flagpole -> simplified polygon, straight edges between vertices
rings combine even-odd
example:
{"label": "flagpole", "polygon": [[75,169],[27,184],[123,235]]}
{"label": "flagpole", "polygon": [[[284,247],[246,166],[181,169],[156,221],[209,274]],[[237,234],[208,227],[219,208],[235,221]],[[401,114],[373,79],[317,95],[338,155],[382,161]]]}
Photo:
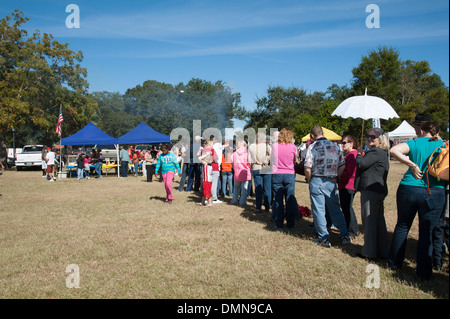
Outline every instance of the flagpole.
{"label": "flagpole", "polygon": [[[59,167],[59,179],[61,179],[62,175],[62,160],[63,156],[62,151],[62,144],[61,146],[62,138],[62,133],[60,136],[60,150]],[[62,127],[61,129],[61,134],[62,132]]]}
{"label": "flagpole", "polygon": [[[60,126],[60,135],[59,133],[60,139],[60,150],[59,167],[59,179],[63,178],[62,177],[62,160],[63,156],[62,151],[62,123]],[[60,114],[58,116],[58,122],[59,120],[59,116],[61,116],[62,112],[62,106],[60,103]]]}

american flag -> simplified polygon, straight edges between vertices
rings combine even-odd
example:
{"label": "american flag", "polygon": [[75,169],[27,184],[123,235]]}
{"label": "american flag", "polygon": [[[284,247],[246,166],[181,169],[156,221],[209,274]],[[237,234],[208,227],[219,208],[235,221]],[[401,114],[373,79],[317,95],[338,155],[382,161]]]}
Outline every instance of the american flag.
{"label": "american flag", "polygon": [[55,132],[58,133],[58,136],[61,137],[61,124],[63,121],[62,108],[60,105],[60,111],[56,127]]}

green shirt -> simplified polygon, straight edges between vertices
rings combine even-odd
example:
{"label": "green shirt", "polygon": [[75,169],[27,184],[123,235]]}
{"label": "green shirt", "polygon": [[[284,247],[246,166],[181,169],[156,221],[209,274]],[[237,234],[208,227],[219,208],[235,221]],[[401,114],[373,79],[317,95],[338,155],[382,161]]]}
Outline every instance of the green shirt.
{"label": "green shirt", "polygon": [[[428,162],[429,158],[435,149],[443,145],[443,140],[431,141],[429,137],[423,137],[405,142],[409,147],[410,150],[408,155],[411,161],[418,165],[420,169],[423,173],[423,177],[421,180],[415,179],[411,172],[411,168],[409,168],[403,177],[400,183],[402,185],[414,186],[419,187],[427,187],[427,181],[426,170],[428,166]],[[439,181],[433,176],[429,175],[428,178],[430,187],[435,187],[444,189],[446,182],[444,181]]]}
{"label": "green shirt", "polygon": [[158,173],[159,168],[161,167],[161,174],[165,174],[169,171],[171,171],[175,172],[175,168],[179,173],[181,170],[176,157],[174,153],[170,152],[166,154],[161,154],[159,155],[157,164],[155,168],[155,172]]}
{"label": "green shirt", "polygon": [[120,161],[129,161],[129,155],[128,151],[127,151],[124,149],[123,148],[120,152]]}

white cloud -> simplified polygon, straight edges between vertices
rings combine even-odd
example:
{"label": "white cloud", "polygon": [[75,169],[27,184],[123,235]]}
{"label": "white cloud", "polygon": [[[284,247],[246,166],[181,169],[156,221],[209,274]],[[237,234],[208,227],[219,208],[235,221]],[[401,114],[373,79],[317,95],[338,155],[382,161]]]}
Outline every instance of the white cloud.
{"label": "white cloud", "polygon": [[[231,55],[235,54],[252,55],[276,52],[330,48],[351,46],[366,45],[371,43],[375,46],[393,41],[397,42],[414,40],[415,42],[423,40],[429,41],[435,38],[448,38],[449,34],[448,29],[442,24],[419,26],[409,25],[386,27],[378,29],[367,29],[363,23],[359,25],[355,25],[337,28],[326,29],[319,31],[304,32],[294,36],[265,38],[259,40],[241,43],[230,41],[226,44],[222,45],[191,49],[179,50],[166,50],[158,52],[144,53],[135,52],[130,54],[132,57],[141,58],[170,58],[200,56],[223,55]],[[123,55],[128,55],[128,53],[123,53]]]}
{"label": "white cloud", "polygon": [[401,0],[396,1],[378,0],[381,10],[381,28],[368,30],[365,25],[367,1],[326,1],[302,3],[279,1],[274,5],[272,1],[252,2],[233,2],[219,5],[207,2],[190,6],[191,2],[184,2],[177,7],[166,8],[155,11],[134,12],[106,13],[81,18],[81,29],[68,29],[64,27],[54,27],[42,28],[43,32],[48,32],[57,37],[73,37],[86,38],[147,40],[141,46],[151,45],[152,41],[169,43],[174,45],[157,46],[153,45],[151,50],[124,47],[120,52],[110,52],[104,55],[126,57],[149,58],[182,57],[238,54],[253,55],[274,52],[362,45],[373,42],[375,46],[388,41],[422,40],[427,38],[448,37],[448,20],[441,23],[416,23],[428,12],[442,12],[443,7],[448,9],[448,3],[438,1],[426,6],[427,10],[418,10],[418,5],[408,6],[409,2]]}
{"label": "white cloud", "polygon": [[293,5],[283,6],[282,3],[266,5],[253,2],[250,6],[243,2],[238,5],[219,5],[215,3],[209,6],[207,1],[201,6],[190,7],[186,3],[181,7],[170,8],[165,10],[153,11],[148,9],[144,12],[119,12],[115,14],[99,14],[86,17],[82,16],[80,30],[69,30],[62,26],[50,26],[45,29],[50,30],[52,34],[56,36],[88,38],[124,38],[158,40],[168,40],[207,36],[224,32],[229,32],[270,27],[281,27],[290,25],[349,19],[359,12],[363,19],[364,15],[364,4],[357,4],[353,1],[345,4],[332,2],[328,4],[311,2],[313,3],[305,5]]}

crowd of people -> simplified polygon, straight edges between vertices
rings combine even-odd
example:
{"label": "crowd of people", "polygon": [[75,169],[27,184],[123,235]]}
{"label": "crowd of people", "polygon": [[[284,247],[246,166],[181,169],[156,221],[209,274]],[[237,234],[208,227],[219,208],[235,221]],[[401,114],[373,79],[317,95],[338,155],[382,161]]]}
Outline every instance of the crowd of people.
{"label": "crowd of people", "polygon": [[60,155],[62,154],[58,148],[55,152],[49,147],[44,146],[41,153],[41,157],[42,163],[41,167],[42,173],[42,177],[46,178],[50,182],[54,182],[56,179],[55,175],[58,173],[59,167],[64,165],[64,157]]}
{"label": "crowd of people", "polygon": [[76,161],[77,171],[77,179],[79,180],[86,179],[90,179],[90,175],[96,174],[96,178],[102,178],[102,168],[104,160],[101,149],[91,149],[91,155],[86,153],[82,153],[78,154]]}
{"label": "crowd of people", "polygon": [[[120,177],[123,178],[127,177],[129,172],[131,171],[134,177],[139,176],[139,167],[142,167],[142,176],[146,177],[148,182],[153,182],[153,175],[155,175],[155,166],[157,162],[158,157],[162,154],[162,147],[165,145],[162,145],[157,148],[156,146],[151,146],[141,151],[134,149],[130,145],[127,150],[122,146],[120,146],[119,158],[120,162]],[[128,164],[132,164],[131,166]]]}
{"label": "crowd of people", "polygon": [[[311,128],[307,149],[300,153],[296,146],[292,130],[284,128],[270,136],[259,133],[250,144],[244,140],[237,140],[235,145],[225,139],[219,142],[214,135],[207,140],[197,135],[192,144],[161,145],[158,149],[154,146],[140,152],[122,147],[119,154],[120,162],[120,177],[127,177],[130,170],[137,176],[141,165],[143,174],[149,183],[153,181],[153,176],[163,182],[166,194],[165,202],[171,204],[174,198],[172,182],[177,173],[181,179],[176,191],[201,192],[201,200],[197,205],[210,208],[223,203],[221,199],[230,198],[229,204],[246,208],[249,195],[255,198],[255,211],[259,213],[272,211],[271,216],[276,230],[293,228],[299,216],[299,207],[295,194],[296,172],[295,167],[302,161],[306,181],[309,185],[309,194],[313,219],[312,227],[316,235],[314,243],[324,247],[330,247],[330,227],[338,230],[340,243],[347,246],[362,232],[364,236],[364,244],[357,256],[368,260],[383,259],[394,270],[400,269],[404,261],[408,234],[415,216],[419,215],[419,237],[417,251],[417,277],[423,281],[431,278],[433,268],[438,269],[442,267],[442,254],[448,246],[448,182],[431,177],[424,179],[430,154],[443,143],[439,136],[439,127],[432,121],[430,115],[419,114],[414,122],[417,138],[391,147],[386,134],[381,128],[374,127],[369,130],[364,148],[353,135],[344,135],[339,144],[327,139],[322,128],[317,125]],[[390,245],[384,214],[384,202],[388,192],[387,178],[389,173],[390,156],[408,167],[398,187],[396,198],[398,220]],[[90,157],[84,153],[77,160],[78,179],[89,178],[89,166],[94,162],[96,175],[101,179],[102,150],[94,151]],[[362,227],[360,231],[353,205],[356,192],[360,193]],[[55,157],[49,149],[45,156],[46,171],[51,181]]]}
{"label": "crowd of people", "polygon": [[[139,172],[142,171],[142,176],[147,177],[147,181],[151,182],[154,174],[156,161],[158,157],[161,153],[161,149],[156,150],[156,146],[150,147],[142,151],[134,150],[131,145],[127,150],[121,145],[119,155],[120,166],[119,164],[120,176],[122,178],[127,177],[130,173],[135,177],[139,176]],[[78,154],[76,159],[77,177],[78,180],[87,179],[95,175],[99,180],[104,175],[102,171],[104,163],[109,164],[104,157],[102,153],[102,149],[92,149],[90,154],[82,152]],[[47,163],[43,161],[42,168],[46,175],[47,170],[45,166]],[[114,160],[111,164],[117,164]]]}
{"label": "crowd of people", "polygon": [[[439,136],[439,128],[428,115],[419,114],[416,118],[415,125],[417,138],[397,145],[391,148],[387,135],[381,128],[374,127],[368,131],[365,146],[360,145],[354,136],[344,135],[340,144],[325,139],[322,127],[314,126],[310,133],[310,142],[303,159],[304,172],[309,188],[314,231],[316,235],[315,244],[326,247],[331,247],[329,228],[334,227],[338,230],[341,243],[347,246],[360,232],[353,206],[355,194],[360,192],[362,232],[364,236],[364,243],[358,257],[373,261],[377,259],[386,260],[389,268],[396,270],[401,268],[404,260],[408,234],[415,216],[419,215],[419,238],[417,250],[417,277],[421,280],[431,280],[432,269],[440,269],[442,265],[442,254],[448,246],[448,182],[430,176],[425,181],[424,176],[432,152],[443,143]],[[271,210],[275,229],[293,228],[299,212],[299,206],[295,197],[295,165],[300,162],[300,153],[294,143],[293,132],[285,127],[270,138],[258,133],[254,143],[247,145],[247,141],[238,141],[233,147],[224,139],[221,144],[212,136],[197,150],[191,149],[190,159],[199,159],[199,164],[188,161],[184,163],[178,191],[183,191],[188,178],[186,191],[202,191],[202,198],[198,205],[206,208],[223,202],[217,197],[231,196],[230,205],[246,206],[248,194],[253,193],[255,197],[255,208],[258,213]],[[396,198],[398,219],[391,243],[388,242],[388,234],[385,219],[384,202],[388,192],[387,178],[389,173],[390,156],[409,167],[399,185]],[[168,203],[172,201],[171,181],[176,171],[181,172],[175,155],[169,160],[163,160],[166,167],[162,175],[172,171],[164,180]],[[429,195],[428,188],[432,190]],[[165,182],[170,180],[170,185]]]}

